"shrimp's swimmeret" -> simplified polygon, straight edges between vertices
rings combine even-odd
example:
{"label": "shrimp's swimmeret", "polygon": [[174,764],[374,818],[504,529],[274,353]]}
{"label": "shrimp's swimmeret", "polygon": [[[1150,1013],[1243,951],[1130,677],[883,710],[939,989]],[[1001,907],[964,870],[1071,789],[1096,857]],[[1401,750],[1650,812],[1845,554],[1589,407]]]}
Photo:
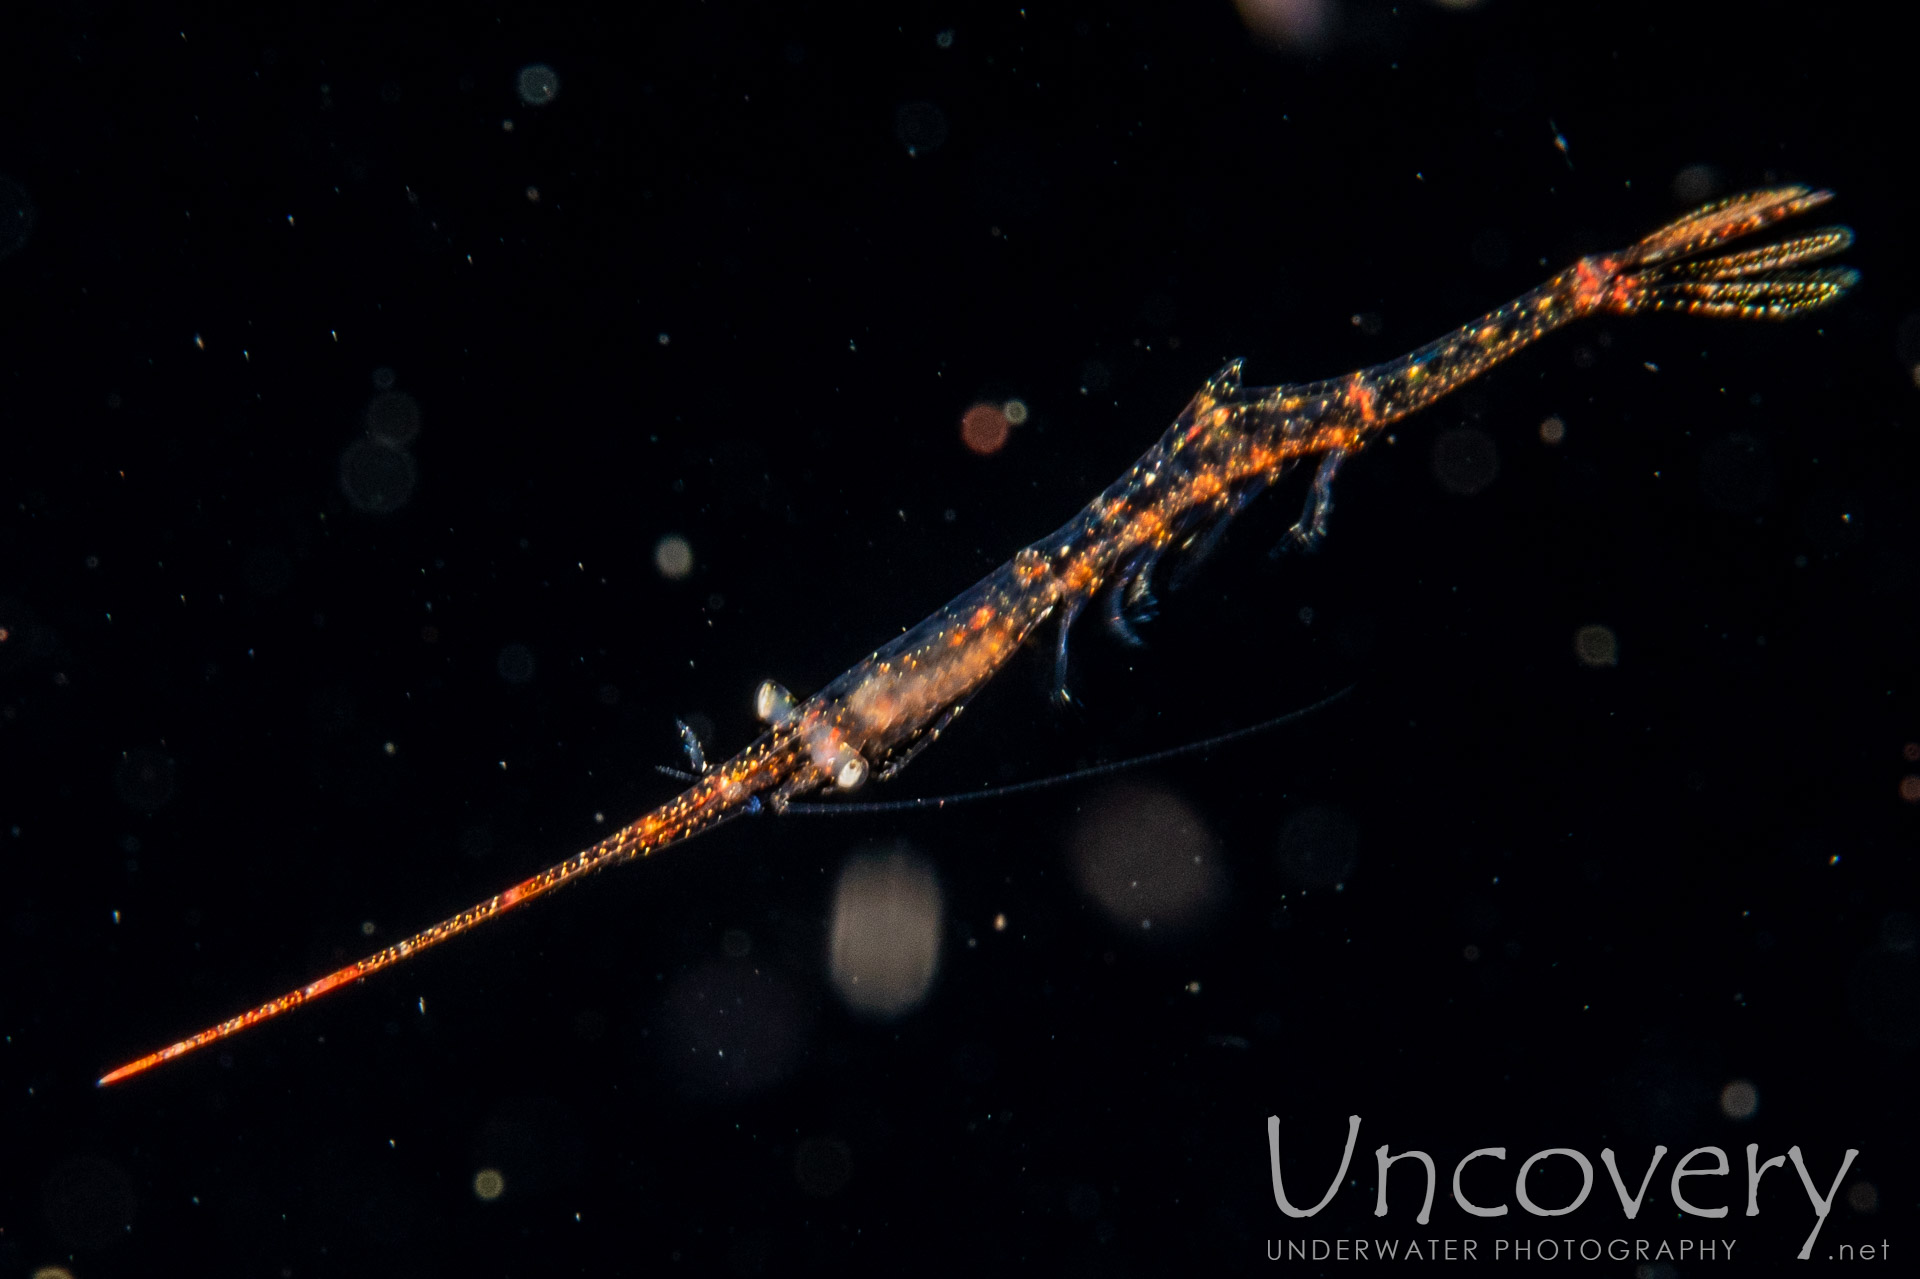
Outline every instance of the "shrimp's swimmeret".
{"label": "shrimp's swimmeret", "polygon": [[1858,279],[1847,267],[1802,268],[1846,249],[1852,232],[1835,226],[1749,250],[1717,253],[1721,246],[1829,201],[1830,193],[1797,186],[1750,191],[1692,212],[1626,249],[1583,259],[1530,292],[1399,359],[1319,382],[1245,387],[1238,359],[1213,375],[1144,457],[1062,528],[1025,549],[926,620],[872,653],[809,699],[800,702],[771,681],[761,686],[755,703],[767,730],[741,753],[701,775],[687,790],[607,838],[434,926],[241,1015],[109,1072],[99,1083],[113,1083],[265,1021],[359,978],[366,977],[596,869],[662,851],[764,803],[776,810],[811,792],[853,792],[871,777],[889,778],[943,732],[963,705],[1050,619],[1057,629],[1057,675],[1064,676],[1067,631],[1089,602],[1101,597],[1104,618],[1126,639],[1146,602],[1157,561],[1170,549],[1197,561],[1248,501],[1302,463],[1316,463],[1306,508],[1289,535],[1307,549],[1326,533],[1333,480],[1341,463],[1399,422],[1564,324],[1587,316],[1662,310],[1747,319],[1780,319],[1836,302]]}

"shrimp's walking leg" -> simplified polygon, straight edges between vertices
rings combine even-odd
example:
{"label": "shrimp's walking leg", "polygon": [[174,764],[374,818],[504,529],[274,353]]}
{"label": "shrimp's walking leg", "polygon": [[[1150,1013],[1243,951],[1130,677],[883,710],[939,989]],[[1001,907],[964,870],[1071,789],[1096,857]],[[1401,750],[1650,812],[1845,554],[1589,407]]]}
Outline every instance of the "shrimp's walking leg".
{"label": "shrimp's walking leg", "polygon": [[1058,620],[1052,700],[1061,705],[1071,704],[1073,698],[1067,684],[1069,632],[1083,605],[1083,599],[1070,595],[1061,606]]}
{"label": "shrimp's walking leg", "polygon": [[1271,478],[1262,474],[1232,498],[1225,512],[1203,533],[1189,538],[1182,548],[1182,554],[1167,583],[1169,591],[1177,591],[1183,588],[1217,548],[1232,521],[1241,510],[1268,488]]}
{"label": "shrimp's walking leg", "polygon": [[941,736],[966,705],[962,702],[951,707],[926,731],[876,773],[876,781],[884,781],[896,775],[908,765],[917,755]]}
{"label": "shrimp's walking leg", "polygon": [[1326,535],[1330,513],[1333,508],[1332,485],[1341,463],[1347,455],[1347,449],[1334,448],[1324,455],[1312,482],[1307,502],[1300,517],[1270,554],[1275,558],[1290,548],[1309,553],[1316,550]]}
{"label": "shrimp's walking leg", "polygon": [[1113,579],[1105,594],[1105,620],[1111,632],[1129,647],[1143,647],[1145,642],[1133,628],[1137,625],[1151,620],[1157,614],[1157,603],[1152,591],[1152,575],[1159,558],[1158,548],[1140,552],[1133,556]]}

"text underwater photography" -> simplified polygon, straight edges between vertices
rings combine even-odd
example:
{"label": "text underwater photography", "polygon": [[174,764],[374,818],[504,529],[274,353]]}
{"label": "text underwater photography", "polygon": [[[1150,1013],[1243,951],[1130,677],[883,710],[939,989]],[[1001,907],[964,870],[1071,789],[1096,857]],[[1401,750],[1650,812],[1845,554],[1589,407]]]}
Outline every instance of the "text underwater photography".
{"label": "text underwater photography", "polygon": [[1914,1264],[1920,1006],[1920,277],[1910,41],[1882,5],[1628,0],[1200,0],[1187,4],[355,4],[264,8],[29,0],[0,41],[0,1091],[0,1277],[1048,1273],[1079,1277],[1533,1267],[1652,1279]]}

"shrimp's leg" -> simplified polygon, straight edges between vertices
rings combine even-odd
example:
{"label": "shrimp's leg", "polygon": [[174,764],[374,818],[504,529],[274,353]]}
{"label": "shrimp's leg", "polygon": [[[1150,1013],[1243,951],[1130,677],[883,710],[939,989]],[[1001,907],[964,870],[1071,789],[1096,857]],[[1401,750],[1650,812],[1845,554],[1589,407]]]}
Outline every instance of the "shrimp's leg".
{"label": "shrimp's leg", "polygon": [[1203,740],[1043,778],[993,786],[976,791],[944,796],[885,801],[837,802],[788,802],[779,811],[784,815],[815,815],[899,812],[923,809],[940,809],[949,805],[1043,790],[1092,777],[1103,776],[1209,750],[1223,744],[1257,734],[1303,718],[1350,694],[1355,686],[1351,684],[1311,705],[1259,723],[1237,729]]}
{"label": "shrimp's leg", "polygon": [[1129,646],[1142,648],[1144,641],[1133,628],[1152,619],[1157,614],[1157,602],[1151,590],[1151,578],[1159,557],[1159,549],[1153,549],[1135,554],[1114,578],[1105,595],[1105,620],[1111,632]]}
{"label": "shrimp's leg", "polygon": [[1167,590],[1177,591],[1183,588],[1217,548],[1231,523],[1241,510],[1264,491],[1270,483],[1270,476],[1262,475],[1251,482],[1228,501],[1224,509],[1205,531],[1189,537],[1181,548],[1181,555],[1167,582]]}
{"label": "shrimp's leg", "polygon": [[965,706],[963,702],[950,707],[941,718],[897,756],[886,763],[875,775],[876,780],[883,781],[895,776],[911,762],[926,747],[939,738]]}
{"label": "shrimp's leg", "polygon": [[1333,507],[1332,484],[1341,463],[1347,454],[1347,450],[1336,448],[1324,455],[1312,482],[1307,502],[1300,517],[1270,554],[1276,557],[1291,548],[1310,553],[1316,550],[1326,535],[1329,517]]}
{"label": "shrimp's leg", "polygon": [[1058,621],[1052,700],[1061,705],[1071,704],[1073,699],[1067,683],[1069,632],[1083,605],[1083,600],[1079,597],[1069,596],[1062,605]]}

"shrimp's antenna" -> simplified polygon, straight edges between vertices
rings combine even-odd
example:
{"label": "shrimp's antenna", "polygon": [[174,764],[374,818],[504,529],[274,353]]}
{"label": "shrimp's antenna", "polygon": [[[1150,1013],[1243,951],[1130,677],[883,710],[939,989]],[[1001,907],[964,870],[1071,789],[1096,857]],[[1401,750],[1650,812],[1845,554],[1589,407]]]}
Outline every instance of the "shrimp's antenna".
{"label": "shrimp's antenna", "polygon": [[1006,784],[953,795],[892,801],[870,801],[847,803],[790,802],[774,812],[805,815],[846,814],[867,814],[941,808],[956,804],[1042,790],[1092,778],[1114,774],[1193,754],[1203,753],[1219,746],[1279,728],[1325,708],[1347,696],[1357,685],[1351,684],[1309,705],[1255,724],[1182,745],[1121,760],[1103,763],[1045,778]]}

